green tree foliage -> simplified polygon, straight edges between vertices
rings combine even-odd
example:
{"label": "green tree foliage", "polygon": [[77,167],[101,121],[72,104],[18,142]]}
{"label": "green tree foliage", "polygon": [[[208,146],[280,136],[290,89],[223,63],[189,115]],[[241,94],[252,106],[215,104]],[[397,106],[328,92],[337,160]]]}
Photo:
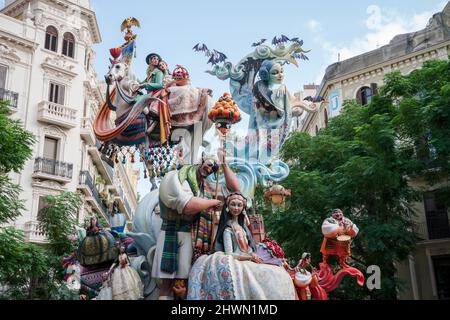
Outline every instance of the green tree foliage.
{"label": "green tree foliage", "polygon": [[20,187],[12,182],[7,173],[11,171],[19,172],[23,167],[25,163],[32,155],[32,146],[35,140],[33,135],[29,132],[23,129],[23,126],[19,120],[12,120],[8,117],[10,109],[7,102],[0,101],[0,225],[11,221],[18,217],[23,209],[23,204],[17,200],[21,191]]}
{"label": "green tree foliage", "polygon": [[40,226],[43,232],[46,234],[49,241],[49,249],[57,256],[62,257],[65,255],[71,254],[75,248],[76,244],[71,240],[69,236],[74,234],[77,223],[76,216],[82,202],[80,194],[71,192],[67,192],[56,196],[46,196],[44,200],[45,202],[45,207],[40,212]]}
{"label": "green tree foliage", "polygon": [[74,293],[69,291],[62,281],[62,256],[74,248],[67,237],[68,231],[73,225],[73,215],[80,200],[77,195],[67,194],[57,197],[49,197],[47,200],[50,206],[41,225],[50,238],[50,249],[26,242],[23,232],[4,225],[12,222],[21,215],[24,208],[23,203],[19,198],[21,188],[12,182],[8,175],[11,171],[20,172],[25,164],[32,156],[32,147],[35,141],[34,136],[24,129],[20,121],[9,119],[9,108],[6,102],[0,101],[0,267],[0,299],[74,299]]}
{"label": "green tree foliage", "polygon": [[19,172],[22,170],[25,163],[32,155],[32,148],[31,148],[35,141],[33,134],[23,129],[23,125],[20,120],[11,120],[8,116],[10,110],[7,102],[0,101],[0,128],[3,130],[0,130],[0,172],[5,173],[11,171]]}
{"label": "green tree foliage", "polygon": [[266,224],[272,236],[282,244],[288,256],[298,259],[302,252],[307,251],[313,253],[313,260],[317,265],[321,261],[320,247],[322,242],[321,225],[323,220],[330,215],[333,208],[341,208],[346,216],[355,222],[360,228],[360,233],[352,244],[352,255],[355,266],[365,273],[367,266],[379,265],[382,273],[382,289],[370,292],[365,288],[357,288],[354,280],[346,280],[340,288],[331,294],[331,298],[359,298],[396,299],[397,291],[403,287],[395,275],[395,262],[404,261],[414,248],[417,238],[413,231],[413,218],[415,214],[411,204],[420,199],[421,194],[412,188],[408,182],[415,177],[426,177],[430,183],[446,181],[443,192],[448,192],[448,177],[450,166],[450,63],[446,61],[429,61],[421,68],[404,77],[396,72],[386,76],[385,83],[378,96],[374,96],[370,104],[362,106],[353,101],[345,103],[342,114],[330,121],[328,128],[322,129],[315,138],[301,132],[292,134],[283,147],[282,158],[291,164],[291,173],[283,185],[292,190],[291,206],[285,213],[266,215]]}
{"label": "green tree foliage", "polygon": [[0,283],[5,287],[5,291],[0,293],[0,298],[25,299],[31,299],[35,298],[35,289],[37,286],[37,280],[47,276],[48,270],[49,258],[44,249],[38,246],[25,242],[23,233],[13,228],[6,228],[1,230],[0,235]]}

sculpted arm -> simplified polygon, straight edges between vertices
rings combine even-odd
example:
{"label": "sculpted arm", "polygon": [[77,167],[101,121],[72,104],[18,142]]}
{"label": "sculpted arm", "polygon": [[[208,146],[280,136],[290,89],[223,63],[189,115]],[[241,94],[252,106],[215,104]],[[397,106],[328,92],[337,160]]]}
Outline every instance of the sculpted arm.
{"label": "sculpted arm", "polygon": [[299,116],[302,114],[304,110],[314,113],[318,111],[321,103],[314,103],[309,101],[301,100],[297,97],[293,96],[288,92],[287,91],[289,101],[291,105],[293,116]]}
{"label": "sculpted arm", "polygon": [[222,164],[223,171],[227,188],[230,192],[240,192],[240,188],[239,181],[236,175],[231,169],[226,162],[225,155],[225,151],[221,148],[219,148],[218,153],[219,162]]}
{"label": "sculpted arm", "polygon": [[162,72],[157,72],[155,78],[154,82],[148,82],[144,83],[144,87],[146,90],[153,91],[161,89],[164,87],[163,82],[164,76]]}
{"label": "sculpted arm", "polygon": [[162,181],[160,187],[160,199],[168,208],[176,209],[179,214],[193,215],[199,213],[199,212],[216,206],[220,204],[220,201],[216,200],[212,200],[195,197],[188,190],[189,187],[181,184],[176,172],[170,172]]}
{"label": "sculpted arm", "polygon": [[352,237],[352,238],[356,237],[359,231],[359,229],[351,220],[347,219],[346,220],[346,234]]}
{"label": "sculpted arm", "polygon": [[339,225],[339,224],[333,222],[333,220],[327,219],[323,222],[322,227],[322,231],[323,235],[327,238],[334,238],[338,235],[342,233],[342,231]]}

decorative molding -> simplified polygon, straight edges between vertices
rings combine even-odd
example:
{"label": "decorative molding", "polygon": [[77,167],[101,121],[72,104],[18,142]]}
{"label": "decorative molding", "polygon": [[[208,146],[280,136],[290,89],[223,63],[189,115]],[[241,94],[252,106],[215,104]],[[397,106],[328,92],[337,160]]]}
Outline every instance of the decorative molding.
{"label": "decorative molding", "polygon": [[[61,192],[62,191],[66,191],[67,189],[67,187],[65,187],[61,184],[55,181],[51,180],[44,180],[37,178],[33,178],[32,185],[34,188],[38,188],[55,191]],[[46,194],[40,194],[43,195],[48,195]]]}
{"label": "decorative molding", "polygon": [[20,62],[20,57],[15,53],[18,51],[14,50],[16,49],[10,48],[4,44],[0,43],[0,57],[5,60],[7,60],[14,63]]}
{"label": "decorative molding", "polygon": [[41,65],[47,75],[56,76],[57,78],[61,78],[69,82],[75,78],[78,74],[76,72],[72,71],[75,67],[73,64],[69,63],[68,59],[61,55],[56,55],[52,57],[47,57]]}
{"label": "decorative molding", "polygon": [[0,30],[0,42],[3,43],[7,42],[11,44],[11,47],[15,47],[19,46],[26,49],[30,50],[34,50],[40,45],[30,40],[9,32],[5,30]]}
{"label": "decorative molding", "polygon": [[59,144],[58,156],[57,156],[59,161],[64,161],[65,159],[65,150],[67,138],[67,133],[59,127],[54,125],[49,125],[51,126],[45,126],[41,128],[39,138],[39,155],[42,155],[44,151],[44,147],[45,139],[46,136],[54,138],[59,139],[60,143]]}
{"label": "decorative molding", "polygon": [[44,126],[46,127],[42,127],[42,136],[48,135],[46,136],[52,136],[58,138],[65,139],[67,138],[67,134],[60,128],[56,126]]}

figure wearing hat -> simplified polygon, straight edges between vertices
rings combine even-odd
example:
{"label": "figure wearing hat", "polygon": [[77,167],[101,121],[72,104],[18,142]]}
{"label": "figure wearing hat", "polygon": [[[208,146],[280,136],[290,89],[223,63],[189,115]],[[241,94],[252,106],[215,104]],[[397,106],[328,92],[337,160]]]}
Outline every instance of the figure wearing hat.
{"label": "figure wearing hat", "polygon": [[146,61],[148,65],[147,72],[147,77],[145,81],[141,82],[140,89],[145,88],[149,94],[150,93],[164,88],[163,87],[164,73],[159,69],[159,65],[162,60],[160,56],[155,53],[151,53],[146,57]]}
{"label": "figure wearing hat", "polygon": [[147,56],[146,61],[148,65],[146,80],[139,85],[139,89],[145,88],[149,94],[154,97],[164,100],[156,102],[155,108],[157,109],[153,110],[148,106],[143,109],[143,113],[146,115],[147,121],[147,133],[150,134],[154,130],[157,123],[159,122],[159,131],[160,143],[163,144],[167,143],[171,133],[171,116],[167,99],[167,94],[165,94],[164,85],[164,72],[159,68],[162,61],[166,67],[167,65],[157,53],[152,53]]}
{"label": "figure wearing hat", "polygon": [[208,251],[212,243],[210,232],[212,225],[212,216],[211,211],[222,204],[221,200],[214,199],[214,186],[210,186],[206,180],[209,175],[217,173],[220,163],[222,166],[226,183],[227,192],[238,192],[240,188],[238,179],[225,162],[225,153],[223,149],[219,149],[217,156],[203,155],[201,163],[196,165],[189,165],[182,167],[180,171],[171,171],[162,179],[159,191],[160,215],[163,221],[160,234],[158,238],[152,272],[152,277],[163,280],[160,289],[160,299],[171,299],[171,292],[176,280],[187,280],[188,278],[195,249],[199,247]]}

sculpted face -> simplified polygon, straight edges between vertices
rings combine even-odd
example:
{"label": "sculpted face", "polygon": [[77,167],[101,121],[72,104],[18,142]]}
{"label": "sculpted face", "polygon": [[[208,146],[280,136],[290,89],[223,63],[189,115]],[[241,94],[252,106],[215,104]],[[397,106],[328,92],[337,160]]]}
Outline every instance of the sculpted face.
{"label": "sculpted face", "polygon": [[151,65],[156,66],[158,66],[160,62],[159,58],[156,56],[152,56],[150,60]]}
{"label": "sculpted face", "polygon": [[216,167],[216,163],[213,161],[209,159],[206,159],[199,168],[199,172],[203,179],[204,178],[208,177],[211,174],[215,172],[214,169]]}
{"label": "sculpted face", "polygon": [[275,63],[272,67],[269,73],[269,83],[274,84],[282,84],[282,83],[284,79],[284,70],[280,63]]}
{"label": "sculpted face", "polygon": [[164,72],[168,69],[168,67],[165,61],[161,61],[159,64],[159,69]]}
{"label": "sculpted face", "polygon": [[341,210],[337,209],[333,211],[332,216],[335,219],[339,221],[341,221],[343,218],[343,214]]}
{"label": "sculpted face", "polygon": [[244,201],[240,199],[233,199],[229,202],[228,206],[229,212],[234,216],[239,216],[242,212],[244,208]]}

